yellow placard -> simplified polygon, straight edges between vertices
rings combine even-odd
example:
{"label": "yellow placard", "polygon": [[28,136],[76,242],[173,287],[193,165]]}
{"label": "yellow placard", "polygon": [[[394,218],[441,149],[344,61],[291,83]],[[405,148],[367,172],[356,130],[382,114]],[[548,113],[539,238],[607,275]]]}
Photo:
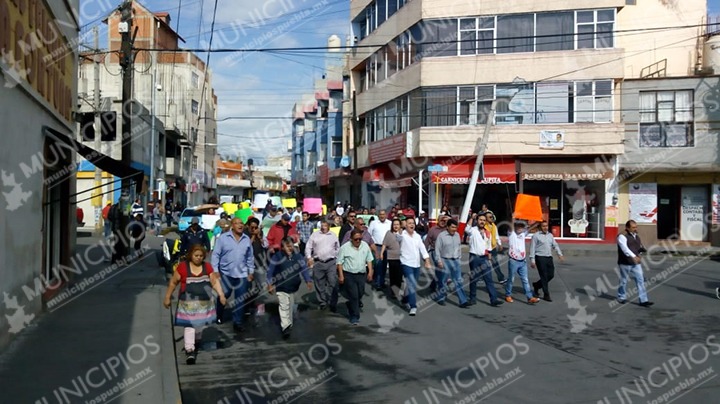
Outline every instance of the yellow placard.
{"label": "yellow placard", "polygon": [[[341,227],[337,226],[335,227],[330,227],[329,230],[334,233],[335,233],[335,235],[339,237],[339,234]],[[314,227],[313,232],[319,231],[321,229],[315,228]]]}
{"label": "yellow placard", "polygon": [[222,207],[225,213],[229,215],[233,215],[238,209],[238,205],[234,203],[231,203],[227,202],[222,204]]}
{"label": "yellow placard", "polygon": [[250,203],[248,202],[243,202],[240,204],[240,208],[242,209],[246,209],[250,207]]}
{"label": "yellow placard", "polygon": [[323,204],[322,207],[322,209],[323,215],[327,215],[327,205]]}
{"label": "yellow placard", "polygon": [[287,199],[282,199],[282,205],[284,208],[291,209],[295,209],[297,206],[297,202],[295,198],[289,198]]}

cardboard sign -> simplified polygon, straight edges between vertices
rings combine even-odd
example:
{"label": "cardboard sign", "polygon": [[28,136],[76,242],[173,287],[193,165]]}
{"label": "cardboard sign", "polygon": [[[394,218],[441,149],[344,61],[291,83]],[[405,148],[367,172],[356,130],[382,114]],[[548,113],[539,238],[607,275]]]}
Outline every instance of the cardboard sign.
{"label": "cardboard sign", "polygon": [[266,206],[267,202],[270,198],[268,194],[262,193],[258,193],[260,194],[255,194],[253,200],[253,206],[259,209],[263,209]]}
{"label": "cardboard sign", "polygon": [[541,205],[539,196],[528,195],[524,194],[518,194],[515,205],[515,209],[513,217],[517,219],[522,219],[536,221],[542,221],[543,219]]}
{"label": "cardboard sign", "polygon": [[322,215],[327,215],[327,205],[323,204],[322,207]]}
{"label": "cardboard sign", "polygon": [[248,207],[248,208],[241,209],[236,211],[234,215],[234,216],[240,218],[244,224],[245,223],[246,223],[249,217],[250,217],[254,214],[253,213],[252,209]]}
{"label": "cardboard sign", "polygon": [[295,209],[297,206],[297,202],[295,198],[290,198],[288,199],[282,199],[282,206],[285,208],[291,209]]}
{"label": "cardboard sign", "polygon": [[202,215],[201,218],[201,227],[206,230],[213,230],[215,226],[217,221],[221,219],[219,215]]}
{"label": "cardboard sign", "polygon": [[240,209],[244,209],[252,207],[251,206],[251,204],[249,202],[245,201],[240,204]]}
{"label": "cardboard sign", "polygon": [[234,215],[235,213],[238,209],[238,205],[233,203],[224,203],[223,202],[222,207],[225,213],[229,215]]}
{"label": "cardboard sign", "polygon": [[322,205],[322,199],[318,198],[304,198],[303,205],[304,211],[306,211],[310,214],[320,214],[323,212]]}
{"label": "cardboard sign", "polygon": [[278,196],[273,196],[269,198],[274,206],[280,207],[280,206],[284,207],[288,207],[282,204],[282,199]]}

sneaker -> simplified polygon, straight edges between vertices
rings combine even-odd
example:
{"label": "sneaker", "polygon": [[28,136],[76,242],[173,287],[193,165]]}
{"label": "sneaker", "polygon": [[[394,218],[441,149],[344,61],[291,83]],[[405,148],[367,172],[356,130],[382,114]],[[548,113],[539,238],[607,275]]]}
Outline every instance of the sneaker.
{"label": "sneaker", "polygon": [[507,280],[505,279],[498,282],[502,285],[505,285],[507,282]]}
{"label": "sneaker", "polygon": [[623,305],[627,303],[628,301],[625,299],[618,299],[618,303],[620,304],[624,304]]}
{"label": "sneaker", "polygon": [[354,318],[350,319],[350,324],[353,326],[357,326],[359,323],[359,319],[357,318]]}
{"label": "sneaker", "polygon": [[510,296],[506,296],[505,299],[505,301],[509,303],[513,303],[514,301],[512,297]]}
{"label": "sneaker", "polygon": [[283,339],[288,339],[290,336],[292,328],[292,324],[291,324],[282,330],[282,335]]}
{"label": "sneaker", "polygon": [[470,306],[469,302],[464,302],[459,305],[459,308],[464,309],[469,307]]}
{"label": "sneaker", "polygon": [[539,302],[541,300],[535,297],[531,297],[533,298],[528,299],[528,304],[535,304]]}
{"label": "sneaker", "polygon": [[639,305],[643,307],[649,307],[653,305],[655,303],[650,301],[644,301],[646,302],[641,302]]}
{"label": "sneaker", "polygon": [[504,302],[501,300],[497,300],[492,302],[489,304],[493,307],[497,307],[503,304]]}
{"label": "sneaker", "polygon": [[410,317],[411,316],[415,316],[417,313],[417,308],[411,308],[409,312]]}
{"label": "sneaker", "polygon": [[720,287],[719,287],[715,289],[716,296],[719,300],[720,298]]}
{"label": "sneaker", "polygon": [[197,355],[196,350],[194,350],[186,352],[186,364],[190,365],[195,364]]}

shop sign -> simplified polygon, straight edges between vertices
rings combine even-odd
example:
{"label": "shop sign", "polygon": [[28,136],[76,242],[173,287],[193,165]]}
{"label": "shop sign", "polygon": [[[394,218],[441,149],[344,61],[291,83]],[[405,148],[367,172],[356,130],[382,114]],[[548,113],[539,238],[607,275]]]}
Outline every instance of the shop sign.
{"label": "shop sign", "polygon": [[543,149],[564,149],[564,132],[560,131],[541,131],[540,136],[539,148]]}
{"label": "shop sign", "polygon": [[630,189],[630,219],[639,224],[647,224],[656,223],[657,219],[657,183],[632,183],[629,185]]}
{"label": "shop sign", "polygon": [[567,172],[565,173],[523,173],[522,176],[523,180],[533,180],[544,181],[548,180],[567,181],[604,180],[606,176],[602,173],[573,173]]}

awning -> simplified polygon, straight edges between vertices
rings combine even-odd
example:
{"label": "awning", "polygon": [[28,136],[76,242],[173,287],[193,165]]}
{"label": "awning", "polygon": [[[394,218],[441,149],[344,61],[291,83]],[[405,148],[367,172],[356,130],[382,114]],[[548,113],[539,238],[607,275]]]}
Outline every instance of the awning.
{"label": "awning", "polygon": [[[485,159],[482,166],[481,175],[478,180],[478,184],[491,184],[516,183],[516,168],[514,159],[509,158],[507,159]],[[433,183],[448,184],[468,184],[470,180],[475,164],[475,158],[451,164],[443,164],[443,161],[436,161],[436,164],[447,168],[447,171],[433,173],[431,178]]]}
{"label": "awning", "polygon": [[417,177],[417,174],[409,176],[405,176],[398,178],[389,178],[386,180],[381,180],[379,184],[381,188],[385,188],[387,189],[394,188],[403,188],[408,187],[412,185],[412,180]]}
{"label": "awning", "polygon": [[542,162],[538,161],[528,162],[524,161],[520,163],[520,171],[522,180],[555,180],[562,181],[597,180],[612,179],[614,175],[612,166],[608,164],[604,164],[591,160],[577,161],[555,162]]}
{"label": "awning", "polygon": [[57,142],[62,145],[63,144],[81,155],[91,163],[102,170],[122,179],[129,179],[135,182],[136,190],[137,194],[142,192],[144,177],[144,173],[89,147],[62,133],[47,126],[43,126],[43,133]]}

